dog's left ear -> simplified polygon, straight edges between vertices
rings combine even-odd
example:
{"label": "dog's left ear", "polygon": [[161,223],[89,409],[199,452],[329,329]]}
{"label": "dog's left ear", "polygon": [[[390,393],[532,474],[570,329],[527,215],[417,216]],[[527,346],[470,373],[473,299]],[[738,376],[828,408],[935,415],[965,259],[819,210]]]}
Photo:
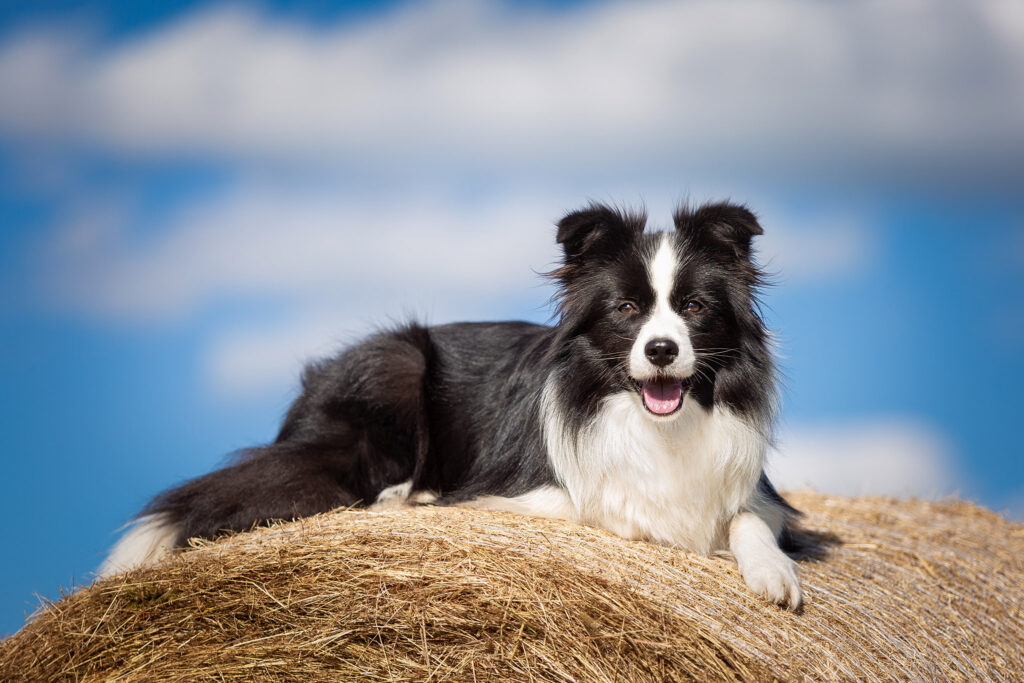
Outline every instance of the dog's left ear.
{"label": "dog's left ear", "polygon": [[601,204],[591,204],[589,207],[569,213],[558,222],[557,241],[563,247],[566,265],[572,265],[579,262],[585,256],[589,256],[614,253],[617,249],[643,232],[647,217],[641,214],[628,214],[620,212]]}
{"label": "dog's left ear", "polygon": [[740,259],[749,259],[752,237],[764,233],[755,215],[745,206],[724,202],[703,205],[694,211],[683,206],[675,212],[674,220],[676,229],[698,244]]}

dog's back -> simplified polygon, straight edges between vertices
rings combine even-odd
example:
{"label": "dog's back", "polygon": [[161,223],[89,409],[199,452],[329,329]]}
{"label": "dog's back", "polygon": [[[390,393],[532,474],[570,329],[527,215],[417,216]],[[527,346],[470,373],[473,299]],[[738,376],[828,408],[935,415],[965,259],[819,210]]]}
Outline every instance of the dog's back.
{"label": "dog's back", "polygon": [[543,374],[541,367],[552,329],[526,323],[461,323],[428,328],[414,324],[372,336],[334,358],[307,366],[301,394],[291,407],[273,444],[238,452],[225,467],[160,494],[143,511],[133,528],[119,541],[98,573],[104,575],[157,560],[192,537],[211,538],[228,531],[246,529],[275,520],[300,518],[340,507],[370,505],[387,489],[404,484],[405,492],[432,491],[431,501],[454,503],[485,495],[513,495],[555,482],[543,453],[537,408]]}

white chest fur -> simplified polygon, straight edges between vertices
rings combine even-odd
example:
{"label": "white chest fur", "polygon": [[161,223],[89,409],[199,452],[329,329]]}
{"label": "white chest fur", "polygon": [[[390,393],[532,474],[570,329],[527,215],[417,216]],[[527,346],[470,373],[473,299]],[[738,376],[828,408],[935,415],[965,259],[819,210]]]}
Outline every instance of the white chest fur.
{"label": "white chest fur", "polygon": [[575,438],[566,432],[549,384],[543,403],[546,444],[557,476],[566,489],[579,521],[607,529],[626,538],[646,539],[703,553],[727,547],[727,523],[753,496],[764,462],[767,441],[757,428],[726,409],[703,410],[692,398],[686,398],[679,414],[670,420],[654,419],[644,414],[637,395],[625,391],[605,399],[595,420]]}

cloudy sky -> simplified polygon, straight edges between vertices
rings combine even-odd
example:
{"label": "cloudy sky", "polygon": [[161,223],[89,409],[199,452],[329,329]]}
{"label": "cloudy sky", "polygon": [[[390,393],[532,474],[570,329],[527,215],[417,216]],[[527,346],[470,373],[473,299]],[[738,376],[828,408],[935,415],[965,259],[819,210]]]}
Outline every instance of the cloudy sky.
{"label": "cloudy sky", "polygon": [[551,288],[536,275],[554,262],[553,221],[591,199],[648,207],[653,227],[666,227],[678,201],[729,198],[750,204],[767,230],[758,252],[777,283],[764,297],[785,374],[779,447],[770,468],[782,486],[838,493],[966,497],[1024,517],[1024,451],[1016,437],[1024,362],[1024,10],[1018,0],[818,2],[808,0],[570,1],[441,0],[424,2],[94,3],[0,1],[0,380],[3,515],[15,524],[6,545],[19,560],[1,568],[0,633],[15,631],[39,594],[87,580],[121,525],[158,490],[213,468],[229,451],[273,438],[304,360],[332,352],[377,325],[414,316],[434,323],[467,318],[549,320]]}

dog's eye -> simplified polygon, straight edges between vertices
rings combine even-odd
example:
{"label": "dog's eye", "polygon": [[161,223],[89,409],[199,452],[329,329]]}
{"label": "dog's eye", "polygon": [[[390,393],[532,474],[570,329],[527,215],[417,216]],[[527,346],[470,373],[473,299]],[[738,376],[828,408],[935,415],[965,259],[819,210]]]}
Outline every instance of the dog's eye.
{"label": "dog's eye", "polygon": [[636,304],[630,301],[625,301],[620,304],[617,309],[619,313],[627,314],[631,314],[638,313],[639,309]]}
{"label": "dog's eye", "polygon": [[684,310],[689,313],[699,313],[704,309],[704,305],[697,301],[691,300],[686,303]]}

